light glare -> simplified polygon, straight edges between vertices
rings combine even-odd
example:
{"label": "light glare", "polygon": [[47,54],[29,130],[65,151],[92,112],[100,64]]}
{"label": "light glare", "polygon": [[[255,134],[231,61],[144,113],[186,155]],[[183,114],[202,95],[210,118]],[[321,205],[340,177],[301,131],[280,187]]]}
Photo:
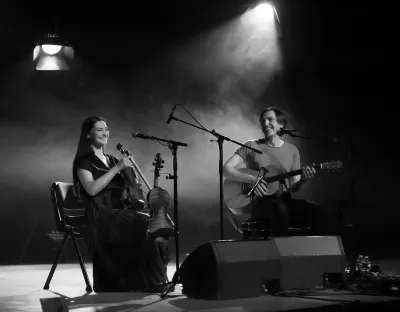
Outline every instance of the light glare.
{"label": "light glare", "polygon": [[262,18],[273,18],[274,14],[274,8],[271,4],[267,3],[261,3],[254,9],[257,14]]}
{"label": "light glare", "polygon": [[58,53],[61,50],[62,46],[60,45],[53,45],[45,44],[41,46],[43,51],[48,54],[51,55]]}
{"label": "light glare", "polygon": [[69,69],[69,67],[63,59],[59,57],[55,56],[44,56],[40,58],[36,67],[36,70],[50,71],[67,70]]}

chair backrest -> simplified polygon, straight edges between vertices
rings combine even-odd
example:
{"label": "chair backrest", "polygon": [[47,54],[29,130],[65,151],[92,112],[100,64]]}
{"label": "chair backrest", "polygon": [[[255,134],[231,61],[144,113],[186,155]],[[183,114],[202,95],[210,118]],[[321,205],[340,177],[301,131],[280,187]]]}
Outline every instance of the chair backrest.
{"label": "chair backrest", "polygon": [[70,226],[74,227],[81,223],[83,219],[85,208],[84,203],[80,201],[76,198],[75,193],[73,189],[73,183],[65,182],[55,182],[50,186],[50,191],[53,203],[54,212],[55,220],[57,227],[60,232],[64,232],[67,230],[67,226]]}

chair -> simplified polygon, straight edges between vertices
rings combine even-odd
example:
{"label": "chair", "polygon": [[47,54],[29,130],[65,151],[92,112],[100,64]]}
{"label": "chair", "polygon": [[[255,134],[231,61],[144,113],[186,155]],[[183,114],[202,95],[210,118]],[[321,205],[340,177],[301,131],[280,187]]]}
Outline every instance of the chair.
{"label": "chair", "polygon": [[84,218],[84,205],[76,199],[73,190],[73,184],[64,182],[55,182],[50,186],[50,191],[53,204],[55,220],[58,230],[64,234],[62,242],[58,250],[57,255],[50,271],[44,287],[45,290],[49,289],[49,286],[57,266],[70,237],[71,237],[75,247],[75,249],[80,265],[86,284],[86,292],[92,292],[92,287],[90,283],[77,241],[77,239],[82,239],[82,237],[78,230],[78,227],[83,224]]}

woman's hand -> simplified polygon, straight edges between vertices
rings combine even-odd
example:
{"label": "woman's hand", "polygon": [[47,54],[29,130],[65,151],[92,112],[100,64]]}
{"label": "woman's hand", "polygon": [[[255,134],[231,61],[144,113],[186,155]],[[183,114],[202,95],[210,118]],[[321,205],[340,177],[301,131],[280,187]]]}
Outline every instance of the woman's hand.
{"label": "woman's hand", "polygon": [[117,164],[117,165],[120,171],[126,168],[133,168],[132,156],[124,156],[122,159],[121,158]]}

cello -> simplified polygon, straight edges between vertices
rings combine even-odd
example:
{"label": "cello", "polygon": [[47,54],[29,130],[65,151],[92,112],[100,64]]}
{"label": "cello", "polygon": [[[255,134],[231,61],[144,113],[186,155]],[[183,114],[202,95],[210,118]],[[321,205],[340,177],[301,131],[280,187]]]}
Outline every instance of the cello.
{"label": "cello", "polygon": [[148,193],[147,198],[148,206],[151,211],[151,218],[149,222],[148,228],[149,234],[154,238],[161,237],[165,237],[174,236],[175,228],[173,223],[167,212],[170,200],[170,196],[167,190],[159,186],[158,181],[160,174],[161,169],[165,166],[162,165],[164,162],[160,153],[157,153],[153,163],[154,167],[154,186],[152,190]]}
{"label": "cello", "polygon": [[[134,160],[131,158],[132,163],[135,169],[129,168],[121,171],[127,186],[125,194],[121,200],[126,209],[140,210],[146,213],[149,211],[151,217],[148,226],[148,231],[153,238],[173,236],[175,231],[173,222],[167,213],[170,198],[168,192],[164,189],[158,186],[158,178],[160,175],[160,171],[163,167],[162,165],[164,161],[159,153],[158,153],[153,164],[155,166],[154,175],[154,188],[152,189],[150,185]],[[147,207],[146,205],[144,193],[138,178],[138,173],[146,185],[149,191],[147,194]],[[122,147],[122,143],[118,143],[116,148],[125,156],[132,156],[130,152]]]}

